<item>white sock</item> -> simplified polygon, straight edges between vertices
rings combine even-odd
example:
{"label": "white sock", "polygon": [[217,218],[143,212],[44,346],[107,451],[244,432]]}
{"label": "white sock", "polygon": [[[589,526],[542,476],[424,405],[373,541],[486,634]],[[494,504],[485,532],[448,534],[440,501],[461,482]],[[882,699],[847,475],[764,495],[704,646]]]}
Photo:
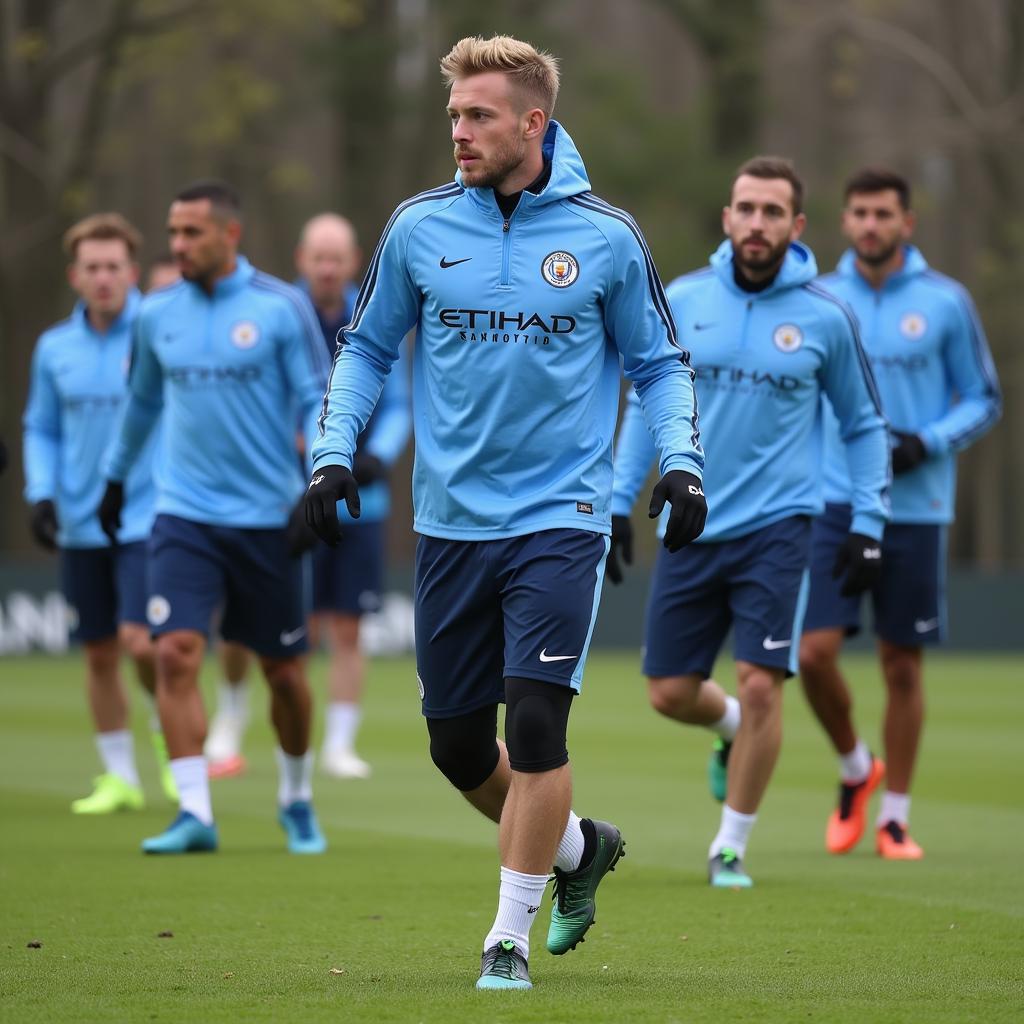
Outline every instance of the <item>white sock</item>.
{"label": "white sock", "polygon": [[293,756],[288,754],[278,747],[276,752],[279,774],[278,802],[281,807],[285,807],[296,801],[311,801],[312,793],[313,753],[309,751],[302,755]]}
{"label": "white sock", "polygon": [[349,750],[353,749],[355,737],[361,717],[361,710],[359,704],[348,702],[333,702],[327,707],[326,724],[326,734],[324,744],[326,749],[340,749]]}
{"label": "white sock", "polygon": [[725,740],[732,741],[735,737],[739,727],[741,718],[741,711],[738,699],[730,695],[725,695],[726,710],[722,718],[708,726],[709,729]]}
{"label": "white sock", "polygon": [[213,820],[206,758],[200,755],[170,760],[170,767],[179,795],[181,810],[189,812],[206,825],[212,824]]}
{"label": "white sock", "polygon": [[580,865],[585,845],[583,834],[580,825],[580,820],[574,812],[570,809],[566,828],[560,840],[555,857],[554,866],[565,872],[575,871]]}
{"label": "white sock", "polygon": [[500,884],[498,910],[494,923],[484,942],[484,950],[505,939],[513,941],[523,956],[529,958],[529,932],[541,904],[549,875],[533,875],[517,872],[502,866],[500,870]]}
{"label": "white sock", "polygon": [[858,739],[854,748],[850,753],[840,756],[840,772],[842,781],[848,784],[857,784],[866,781],[872,769],[872,759],[869,749],[863,740]]}
{"label": "white sock", "polygon": [[903,826],[906,826],[909,820],[909,812],[911,799],[909,794],[897,794],[886,790],[883,795],[876,826],[882,827],[892,820]]}
{"label": "white sock", "polygon": [[118,730],[109,732],[96,734],[96,744],[106,773],[116,775],[132,786],[138,786],[140,782],[135,763],[133,734],[128,730]]}
{"label": "white sock", "polygon": [[248,700],[249,696],[249,685],[247,679],[235,683],[223,679],[218,685],[217,711],[247,721],[249,712]]}
{"label": "white sock", "polygon": [[727,805],[723,805],[721,821],[719,830],[711,844],[709,851],[709,859],[714,857],[725,848],[733,849],[741,859],[745,854],[746,847],[750,832],[757,818],[756,814],[743,814],[732,809]]}

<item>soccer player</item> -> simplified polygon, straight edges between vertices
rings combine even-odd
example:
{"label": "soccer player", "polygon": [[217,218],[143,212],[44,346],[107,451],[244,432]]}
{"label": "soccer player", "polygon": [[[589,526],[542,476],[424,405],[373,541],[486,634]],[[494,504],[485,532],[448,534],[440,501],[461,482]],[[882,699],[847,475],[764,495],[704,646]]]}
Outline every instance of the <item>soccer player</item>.
{"label": "soccer player", "polygon": [[[699,535],[706,509],[700,483],[703,464],[689,370],[650,255],[633,219],[592,194],[581,158],[566,130],[551,118],[559,82],[557,60],[524,42],[501,36],[461,39],[442,61],[458,173],[454,181],[415,196],[399,206],[384,230],[336,357],[306,502],[310,525],[330,544],[339,540],[336,501],[343,496],[354,515],[360,506],[353,456],[405,333],[416,325],[413,372],[416,461],[413,485],[418,548],[415,584],[417,671],[432,760],[474,807],[499,824],[500,882],[497,916],[484,942],[478,988],[529,988],[529,932],[553,864],[556,890],[546,948],[559,955],[576,946],[594,919],[596,887],[623,853],[622,836],[616,826],[573,814],[565,728],[573,696],[579,691],[599,600],[608,543],[612,441],[622,360],[663,453],[656,500],[674,505],[667,540],[674,548]],[[496,740],[497,707],[505,702],[505,743]]]}
{"label": "soccer player", "polygon": [[[709,728],[727,745],[728,773],[717,754],[712,782],[724,802],[720,827],[709,848],[709,881],[713,887],[746,888],[753,884],[743,865],[748,839],[782,744],[782,682],[795,671],[806,593],[812,517],[823,508],[818,477],[820,395],[826,393],[836,410],[853,483],[853,516],[837,546],[836,566],[847,592],[859,592],[875,580],[879,563],[879,543],[887,517],[888,455],[885,427],[849,309],[817,285],[813,253],[798,241],[805,224],[802,183],[789,160],[758,156],[738,168],[723,215],[724,240],[706,268],[679,278],[667,289],[671,307],[692,355],[704,437],[712,456],[705,478],[710,496],[707,526],[699,542],[677,553],[659,552],[648,601],[643,668],[654,710],[677,721]],[[617,517],[616,553],[629,532],[628,516],[656,449],[634,402],[624,416],[616,454],[613,512]],[[738,702],[709,677],[730,625],[737,673]]]}
{"label": "soccer player", "polygon": [[180,853],[215,849],[218,843],[202,746],[207,724],[197,682],[213,611],[222,605],[221,634],[256,651],[271,691],[271,716],[279,741],[279,819],[293,853],[319,853],[326,847],[311,804],[310,697],[303,658],[306,630],[301,561],[295,557],[307,531],[290,512],[301,494],[301,475],[295,457],[292,409],[299,408],[314,430],[326,379],[326,360],[312,311],[300,291],[254,269],[238,251],[242,228],[239,198],[231,186],[210,180],[183,189],[171,204],[168,220],[170,248],[184,280],[145,299],[136,324],[128,404],[106,466],[107,485],[98,513],[104,530],[112,534],[121,520],[125,479],[157,417],[164,413],[162,462],[158,476],[157,515],[150,542],[148,620],[157,643],[157,698],[181,802],[180,814],[165,832],[142,842],[147,853]]}
{"label": "soccer player", "polygon": [[[241,737],[248,723],[249,717],[247,680],[252,658],[251,652],[242,645],[221,640],[217,646],[217,657],[222,673],[222,680],[218,685],[218,707],[210,726],[204,746],[210,778],[232,777],[244,773],[246,764],[241,752]],[[165,288],[178,282],[181,276],[176,262],[169,257],[156,260],[151,264],[146,277],[146,293]]]}
{"label": "soccer player", "polygon": [[[389,511],[388,473],[407,443],[411,427],[409,388],[403,361],[387,376],[376,410],[359,439],[353,473],[361,488],[361,517],[354,521],[342,506],[341,515],[347,526],[336,549],[319,544],[313,552],[313,633],[325,637],[330,648],[329,695],[321,767],[337,778],[367,778],[372,768],[354,750],[366,669],[360,645],[360,620],[363,614],[379,609],[384,565],[384,523]],[[321,328],[329,360],[334,358],[339,330],[350,321],[358,290],[354,282],[359,271],[360,253],[354,229],[348,220],[330,212],[313,217],[303,228],[295,255],[301,286],[310,297]],[[221,697],[208,742],[208,753],[218,759],[211,766],[211,775],[218,774],[218,765],[230,766],[232,757],[239,759],[246,718],[245,688],[227,683],[220,686]]]}
{"label": "soccer player", "polygon": [[[31,531],[36,542],[48,551],[60,550],[62,587],[75,624],[72,636],[83,644],[89,700],[103,772],[95,781],[93,794],[71,804],[75,814],[101,814],[144,807],[144,797],[137,772],[127,698],[118,667],[122,651],[131,657],[140,683],[151,697],[155,686],[154,653],[145,618],[145,544],[153,521],[155,492],[152,480],[153,443],[146,445],[125,484],[124,522],[113,544],[103,533],[93,515],[102,493],[101,460],[114,435],[125,396],[131,329],[139,308],[137,256],[142,237],[119,213],[100,213],[78,222],[67,231],[63,244],[70,259],[68,279],[80,298],[71,316],[42,333],[33,356],[30,391],[24,417],[25,498],[31,505]],[[153,737],[167,798],[176,799],[162,735],[155,725]]]}
{"label": "soccer player", "polygon": [[860,629],[860,597],[842,593],[827,571],[850,521],[851,483],[831,411],[823,407],[825,513],[813,526],[811,598],[799,655],[805,695],[840,758],[839,805],[827,820],[826,848],[837,855],[851,850],[864,834],[868,796],[888,776],[876,825],[876,848],[881,857],[903,860],[921,859],[923,850],[908,834],[911,781],[923,724],[923,647],[940,643],[945,633],[945,527],[953,520],[956,454],[988,432],[1002,412],[999,385],[981,323],[969,294],[959,283],[930,269],[920,251],[910,244],[914,225],[908,181],[885,169],[867,168],[856,173],[846,185],[842,229],[851,246],[835,271],[820,283],[850,304],[862,325],[864,344],[878,383],[883,409],[892,428],[892,524],[885,533],[881,577],[870,590],[879,658],[887,696],[883,730],[885,762],[872,755],[854,727],[851,695],[837,661],[845,638]]}

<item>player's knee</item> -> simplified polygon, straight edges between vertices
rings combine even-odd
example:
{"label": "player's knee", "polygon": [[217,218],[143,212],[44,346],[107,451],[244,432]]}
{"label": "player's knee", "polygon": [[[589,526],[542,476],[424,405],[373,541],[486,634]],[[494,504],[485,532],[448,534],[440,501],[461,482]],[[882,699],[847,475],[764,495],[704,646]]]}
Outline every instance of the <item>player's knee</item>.
{"label": "player's knee", "polygon": [[569,762],[566,741],[568,716],[573,694],[572,690],[562,685],[526,679],[507,679],[506,684],[506,705],[505,738],[511,769],[518,772],[535,773],[553,770]]}
{"label": "player's knee", "polygon": [[774,713],[781,704],[781,685],[768,672],[750,672],[741,682],[739,692],[743,716],[766,717]]}
{"label": "player's knee", "polygon": [[116,640],[112,637],[104,640],[86,643],[84,646],[86,662],[89,672],[96,678],[103,678],[116,675],[116,671],[119,659],[119,652]]}
{"label": "player's knee", "polygon": [[119,635],[121,649],[135,662],[144,662],[148,661],[152,663],[155,657],[153,644],[148,631],[144,626],[127,627],[122,625]]}
{"label": "player's knee", "polygon": [[802,638],[799,650],[799,665],[801,674],[806,677],[815,678],[832,667],[836,658],[833,645],[812,634],[806,635]]}
{"label": "player's knee", "polygon": [[691,710],[696,701],[699,690],[699,683],[694,687],[689,681],[680,677],[661,677],[648,679],[648,692],[650,704],[654,710],[660,714],[676,720]]}
{"label": "player's knee", "polygon": [[158,678],[161,684],[173,687],[184,685],[194,685],[198,674],[203,646],[199,637],[189,633],[177,632],[164,635],[158,638],[156,646],[156,661]]}
{"label": "player's knee", "polygon": [[301,662],[296,658],[279,659],[275,658],[261,658],[261,669],[268,685],[274,693],[287,695],[303,687],[305,683],[305,677]]}
{"label": "player's knee", "polygon": [[500,755],[497,739],[497,705],[489,705],[471,713],[451,718],[430,718],[426,719],[430,742],[430,755],[435,765],[454,787],[463,792],[469,792],[483,785],[496,769]]}

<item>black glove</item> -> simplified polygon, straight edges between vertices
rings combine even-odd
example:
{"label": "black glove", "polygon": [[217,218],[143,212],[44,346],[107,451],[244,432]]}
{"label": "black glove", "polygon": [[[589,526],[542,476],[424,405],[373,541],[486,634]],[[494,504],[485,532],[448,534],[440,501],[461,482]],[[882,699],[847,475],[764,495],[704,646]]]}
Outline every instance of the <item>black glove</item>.
{"label": "black glove", "polygon": [[332,547],[336,547],[341,537],[341,530],[337,515],[336,502],[344,498],[351,517],[358,518],[360,514],[360,502],[357,483],[352,473],[348,468],[338,465],[326,465],[315,471],[303,500],[306,523],[319,538]]}
{"label": "black glove", "polygon": [[620,584],[624,578],[623,570],[618,561],[618,556],[621,551],[623,565],[632,565],[633,541],[633,533],[630,517],[620,515],[613,515],[611,526],[611,542],[606,564],[606,574],[613,584]]}
{"label": "black glove", "polygon": [[357,451],[353,460],[352,473],[358,485],[365,485],[386,478],[388,471],[382,460],[376,456],[362,451]]}
{"label": "black glove", "polygon": [[48,551],[55,551],[58,525],[54,503],[50,499],[45,499],[34,504],[31,509],[30,528],[33,537],[37,544]]}
{"label": "black glove", "polygon": [[305,510],[305,500],[303,496],[297,503],[290,514],[286,529],[286,539],[289,557],[297,558],[313,548],[316,542],[316,536],[307,524]]}
{"label": "black glove", "polygon": [[667,500],[672,507],[663,542],[669,552],[674,553],[700,536],[704,528],[707,515],[707,506],[700,479],[685,471],[673,470],[666,473],[654,487],[649,510],[649,517],[653,519],[659,516]]}
{"label": "black glove", "polygon": [[880,542],[866,535],[850,533],[838,551],[832,572],[832,579],[837,580],[845,574],[845,579],[840,591],[841,595],[845,597],[856,596],[874,587],[880,581],[882,566],[882,552]]}
{"label": "black glove", "polygon": [[899,431],[893,431],[896,442],[892,450],[892,467],[894,475],[899,475],[911,471],[927,458],[927,452],[923,442],[918,435]]}
{"label": "black glove", "polygon": [[121,526],[121,513],[124,503],[124,486],[122,482],[108,481],[97,514],[103,531],[114,545],[118,544],[117,535]]}

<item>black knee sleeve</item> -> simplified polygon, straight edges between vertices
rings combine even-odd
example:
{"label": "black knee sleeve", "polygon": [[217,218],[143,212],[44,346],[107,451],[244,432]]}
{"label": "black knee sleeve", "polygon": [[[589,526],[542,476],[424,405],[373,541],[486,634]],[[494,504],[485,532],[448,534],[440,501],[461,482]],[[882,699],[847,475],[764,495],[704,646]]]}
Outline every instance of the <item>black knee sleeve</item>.
{"label": "black knee sleeve", "polygon": [[497,766],[500,754],[497,742],[497,704],[486,706],[468,714],[450,718],[430,718],[426,719],[430,740],[430,754],[435,765],[456,788],[463,792],[476,789],[488,779]]}
{"label": "black knee sleeve", "polygon": [[569,762],[566,741],[568,714],[574,693],[569,687],[537,680],[509,678],[505,681],[506,699],[505,737],[511,769],[519,772],[536,773],[550,771]]}

